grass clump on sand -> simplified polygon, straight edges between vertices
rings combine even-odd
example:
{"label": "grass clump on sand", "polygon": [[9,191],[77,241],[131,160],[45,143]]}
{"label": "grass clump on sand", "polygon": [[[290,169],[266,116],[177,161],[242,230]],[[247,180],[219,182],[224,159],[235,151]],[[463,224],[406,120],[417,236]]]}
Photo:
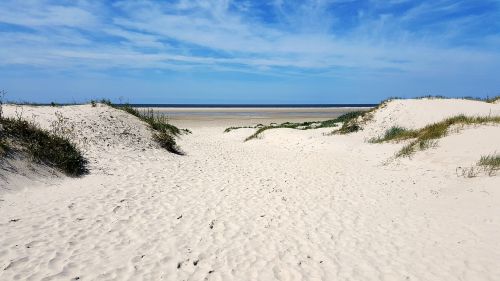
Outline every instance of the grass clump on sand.
{"label": "grass clump on sand", "polygon": [[481,157],[478,163],[479,166],[486,166],[491,167],[496,169],[500,169],[500,154],[491,154],[493,155],[481,156]]}
{"label": "grass clump on sand", "polygon": [[485,101],[489,103],[495,103],[499,101],[500,101],[500,95],[498,96],[496,96],[491,98],[487,98]]}
{"label": "grass clump on sand", "polygon": [[130,104],[125,104],[120,106],[116,106],[114,107],[125,111],[137,117],[148,124],[153,130],[162,132],[163,131],[170,132],[173,136],[177,136],[183,133],[190,133],[190,131],[186,129],[182,129],[182,130],[171,124],[169,124],[168,119],[165,115],[156,114],[153,109],[149,109],[142,111],[142,112],[134,108]]}
{"label": "grass clump on sand", "polygon": [[378,105],[366,111],[353,112],[349,115],[342,121],[343,123],[340,129],[332,132],[331,134],[347,134],[359,131],[363,129],[362,126],[365,123],[371,120],[375,111],[382,108],[386,107],[389,102],[396,99],[402,99],[398,97],[392,97],[382,101],[382,102]]}
{"label": "grass clump on sand", "polygon": [[235,126],[229,127],[224,130],[224,133],[226,133],[230,132],[234,130],[245,128],[260,128],[265,126],[262,124],[258,124],[254,126]]}
{"label": "grass clump on sand", "polygon": [[5,138],[3,136],[1,131],[0,133],[0,157],[4,156],[9,149],[9,146]]}
{"label": "grass clump on sand", "polygon": [[494,103],[500,100],[500,96],[489,97],[483,98],[478,97],[464,96],[466,97],[462,97],[462,99],[469,100],[480,101],[488,103]]}
{"label": "grass clump on sand", "polygon": [[376,138],[373,138],[368,141],[371,143],[380,143],[393,140],[400,141],[417,137],[417,133],[415,130],[411,130],[401,127],[397,126],[393,126],[385,132],[384,136]]}
{"label": "grass clump on sand", "polygon": [[491,176],[495,176],[497,171],[500,170],[500,154],[494,153],[489,155],[481,156],[480,160],[476,164],[476,166],[466,167],[457,167],[456,172],[457,176],[461,176],[467,178],[472,178],[478,176],[481,171],[485,173],[486,175]]}
{"label": "grass clump on sand", "polygon": [[477,165],[483,168],[485,172],[489,175],[493,175],[497,172],[496,171],[500,170],[500,154],[496,153],[493,154],[484,156],[481,156],[480,160],[478,161]]}
{"label": "grass clump on sand", "polygon": [[396,153],[396,157],[409,157],[419,150],[424,150],[437,145],[436,140],[445,136],[448,134],[448,129],[454,125],[476,125],[490,123],[500,123],[500,116],[469,117],[464,115],[453,116],[440,122],[434,123],[417,130],[409,130],[398,127],[393,127],[386,131],[384,136],[370,140],[373,143],[379,143],[389,141],[400,141],[409,139],[413,139],[410,143],[404,146],[401,150]]}
{"label": "grass clump on sand", "polygon": [[81,152],[72,144],[68,138],[50,133],[42,129],[35,124],[19,118],[6,118],[0,117],[0,124],[2,128],[0,135],[0,149],[5,153],[11,150],[17,150],[28,153],[35,160],[41,163],[54,167],[71,176],[79,176],[88,173],[87,166],[88,162],[83,156]]}
{"label": "grass clump on sand", "polygon": [[184,133],[191,133],[191,131],[187,129],[180,129],[173,125],[168,123],[168,118],[164,115],[159,114],[155,113],[153,109],[148,109],[141,112],[127,103],[126,104],[118,105],[113,104],[108,100],[101,100],[101,104],[102,103],[117,109],[122,110],[138,118],[148,124],[153,130],[153,139],[163,148],[172,153],[180,155],[184,155],[184,153],[179,147],[176,142],[175,136],[176,137]]}
{"label": "grass clump on sand", "polygon": [[18,151],[29,154],[35,160],[44,164],[54,167],[71,176],[79,176],[88,173],[87,166],[88,162],[83,156],[80,150],[72,143],[66,135],[59,136],[53,133],[48,132],[42,129],[35,124],[22,119],[20,115],[16,118],[7,118],[3,116],[3,102],[6,92],[2,90],[0,92],[0,157],[4,157],[11,151]]}
{"label": "grass clump on sand", "polygon": [[417,99],[460,99],[467,100],[484,102],[489,103],[493,103],[499,100],[500,100],[500,95],[495,96],[491,97],[487,97],[485,98],[468,96],[458,97],[448,97],[440,95],[427,95],[423,96],[419,96],[414,98]]}
{"label": "grass clump on sand", "polygon": [[[373,118],[373,115],[376,110],[386,107],[389,102],[395,100],[402,99],[399,97],[391,97],[385,100],[384,100],[378,105],[374,107],[369,110],[364,112],[356,117],[362,117],[360,118],[353,118],[347,122],[344,122],[341,128],[331,133],[333,134],[347,134],[361,130],[362,130],[362,125]],[[497,96],[489,98],[478,98],[464,97],[461,99],[473,100],[485,102],[490,103],[495,103],[500,100],[500,96]],[[418,97],[415,99],[448,99],[443,96],[432,96],[428,96]],[[421,144],[425,147],[426,143],[425,142]]]}
{"label": "grass clump on sand", "polygon": [[[334,119],[327,120],[323,121],[314,121],[297,123],[287,122],[279,124],[264,126],[260,124],[254,127],[248,127],[251,128],[259,128],[256,132],[245,139],[247,141],[258,137],[265,131],[271,129],[284,128],[288,128],[301,130],[305,130],[323,128],[327,128],[334,127],[341,123],[345,123],[352,119],[362,115],[364,113],[361,111],[356,111],[344,114]],[[224,131],[227,132],[239,128],[244,128],[242,127],[230,127]]]}

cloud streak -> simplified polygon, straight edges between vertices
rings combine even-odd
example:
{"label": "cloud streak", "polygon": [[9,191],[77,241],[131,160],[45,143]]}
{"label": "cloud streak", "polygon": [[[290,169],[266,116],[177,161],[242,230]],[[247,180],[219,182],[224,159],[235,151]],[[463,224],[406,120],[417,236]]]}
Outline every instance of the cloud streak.
{"label": "cloud streak", "polygon": [[452,75],[484,74],[500,70],[500,5],[498,1],[414,1],[396,0],[390,1],[370,0],[366,1],[328,0],[293,1],[277,0],[262,4],[252,1],[221,0],[215,1],[202,0],[165,2],[153,1],[118,1],[111,4],[95,1],[51,1],[47,0],[7,1],[0,2],[0,67],[16,66],[44,71],[61,70],[70,72],[93,71],[112,74],[114,70],[159,70],[201,72],[211,71],[254,73],[285,76],[314,75],[325,77],[357,77],[361,75],[392,75],[396,73],[422,76],[430,73]]}

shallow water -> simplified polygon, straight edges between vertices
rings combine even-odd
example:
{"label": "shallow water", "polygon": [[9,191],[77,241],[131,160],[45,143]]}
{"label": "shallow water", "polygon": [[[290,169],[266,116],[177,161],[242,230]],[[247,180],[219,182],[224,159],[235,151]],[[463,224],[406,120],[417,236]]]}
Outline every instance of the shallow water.
{"label": "shallow water", "polygon": [[367,107],[310,107],[306,108],[290,107],[289,108],[283,107],[276,108],[258,107],[247,108],[233,107],[193,108],[154,107],[150,108],[137,108],[141,110],[151,109],[160,114],[166,115],[172,120],[207,120],[207,121],[219,119],[221,120],[234,119],[263,120],[261,119],[276,120],[289,120],[304,119],[304,121],[329,119],[337,117],[347,112],[370,109]]}

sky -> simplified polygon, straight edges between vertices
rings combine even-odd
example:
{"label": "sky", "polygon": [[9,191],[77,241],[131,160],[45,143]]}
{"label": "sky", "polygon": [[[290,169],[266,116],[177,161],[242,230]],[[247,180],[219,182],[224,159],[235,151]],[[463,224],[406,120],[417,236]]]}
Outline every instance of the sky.
{"label": "sky", "polygon": [[8,100],[40,102],[82,102],[99,98],[109,98],[116,102],[147,103],[266,103],[292,104],[297,103],[374,103],[388,97],[410,97],[430,95],[487,97],[500,94],[500,0],[435,0],[431,1],[411,0],[283,0],[257,1],[237,0],[122,1],[56,0],[0,0],[0,89],[6,90]]}

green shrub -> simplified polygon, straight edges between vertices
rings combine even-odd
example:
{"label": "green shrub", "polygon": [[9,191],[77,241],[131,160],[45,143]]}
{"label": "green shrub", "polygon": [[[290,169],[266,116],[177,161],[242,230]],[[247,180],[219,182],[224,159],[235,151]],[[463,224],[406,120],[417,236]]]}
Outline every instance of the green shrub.
{"label": "green shrub", "polygon": [[174,137],[167,131],[158,131],[160,132],[155,132],[153,135],[154,140],[163,148],[164,148],[168,151],[179,155],[184,155],[184,154],[177,145]]}
{"label": "green shrub", "polygon": [[110,106],[111,106],[113,105],[110,99],[102,99],[101,98],[100,103]]}
{"label": "green shrub", "polygon": [[5,139],[9,139],[16,145],[32,156],[36,161],[58,168],[66,174],[72,176],[78,176],[88,173],[87,160],[83,157],[81,152],[66,138],[55,135],[43,130],[34,124],[19,118],[1,118],[0,123],[3,128],[2,137],[5,149],[7,147]]}

